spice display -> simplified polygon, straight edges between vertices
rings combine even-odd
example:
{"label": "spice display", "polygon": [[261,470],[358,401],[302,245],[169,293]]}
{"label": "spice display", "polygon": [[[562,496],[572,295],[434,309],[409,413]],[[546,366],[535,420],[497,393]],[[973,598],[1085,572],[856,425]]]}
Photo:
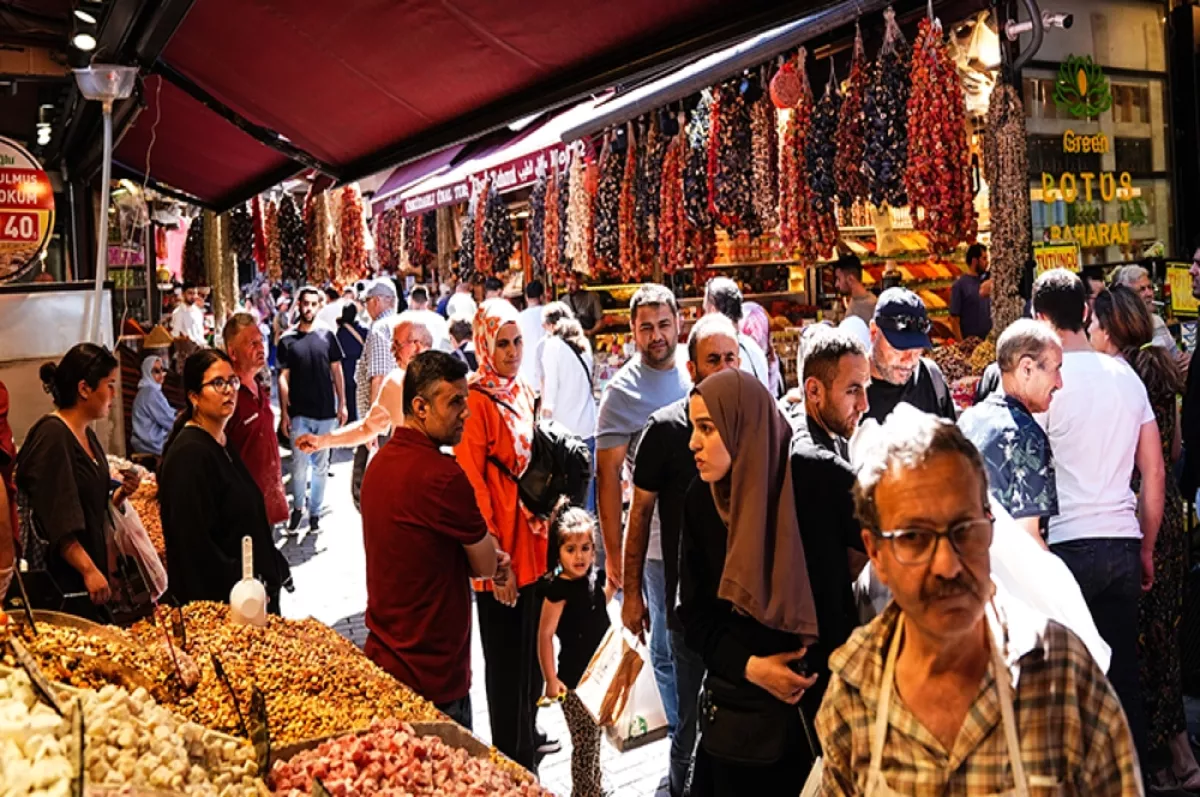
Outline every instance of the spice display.
{"label": "spice display", "polygon": [[297,282],[305,280],[307,271],[307,279],[316,284],[324,283],[329,277],[320,270],[306,270],[307,248],[303,221],[291,193],[285,193],[279,204],[278,217],[280,252],[280,260],[284,278]]}
{"label": "spice display", "polygon": [[583,155],[577,151],[573,156],[570,168],[568,192],[569,196],[566,220],[567,234],[567,245],[566,256],[570,263],[571,270],[587,275],[591,274],[590,256],[592,219],[591,194],[588,189]]}
{"label": "spice display", "polygon": [[877,207],[901,207],[909,204],[903,183],[908,156],[908,102],[910,90],[909,60],[910,56],[906,42],[895,20],[895,12],[889,7],[884,13],[886,24],[884,38],[870,83],[864,97],[864,116],[866,133],[864,142],[863,173],[867,183],[870,202]]}
{"label": "spice display", "polygon": [[515,243],[515,236],[509,216],[508,209],[496,186],[492,183],[486,195],[485,213],[482,228],[483,241],[487,249],[492,269],[491,273],[502,273],[508,270]]}
{"label": "spice display", "polygon": [[286,762],[277,762],[270,773],[275,793],[292,797],[310,794],[316,777],[334,795],[370,794],[378,791],[420,797],[426,795],[499,795],[503,797],[533,797],[549,794],[535,783],[528,782],[486,759],[473,758],[464,750],[453,748],[436,736],[418,736],[411,726],[396,720],[384,720],[373,724],[367,734],[345,736],[324,742],[315,748],[301,752]]}
{"label": "spice display", "polygon": [[856,24],[854,48],[849,74],[843,94],[835,136],[836,150],[834,168],[840,206],[844,210],[849,210],[855,201],[867,198],[867,186],[863,171],[863,160],[865,145],[865,128],[864,101],[870,79],[861,32]]}
{"label": "spice display", "polygon": [[627,137],[626,151],[623,157],[622,177],[618,205],[618,240],[620,277],[625,282],[633,282],[647,275],[642,275],[638,239],[638,230],[635,222],[636,186],[639,147],[631,130]]}
{"label": "spice display", "polygon": [[528,232],[529,238],[529,251],[533,278],[540,280],[545,279],[546,269],[545,259],[546,207],[548,184],[548,177],[544,174],[540,174],[531,191],[530,200],[530,211]]}
{"label": "spice display", "polygon": [[812,194],[806,167],[806,152],[813,111],[813,100],[805,66],[807,54],[806,48],[801,48],[793,66],[800,81],[801,88],[796,105],[783,113],[783,130],[780,142],[780,178],[779,233],[781,242],[786,249],[795,250],[800,261],[811,261],[816,253],[809,232],[814,227]]}
{"label": "spice display", "polygon": [[[253,256],[259,269],[265,272],[267,267],[267,257],[265,231],[265,222],[261,200],[257,194],[251,200],[251,219],[253,227]],[[275,282],[279,279],[278,275],[273,277],[268,274],[268,278]]]}
{"label": "spice display", "polygon": [[[561,227],[559,170],[553,164],[545,178],[546,183],[542,206],[542,223],[539,243],[542,249],[542,263],[545,274],[557,280],[563,276],[560,242]],[[533,231],[531,229],[531,254]]]}
{"label": "spice display", "polygon": [[239,203],[230,210],[227,218],[230,226],[230,243],[235,253],[240,271],[247,271],[252,274],[256,266],[254,258],[254,223],[250,212],[245,203]]}
{"label": "spice display", "polygon": [[399,270],[403,244],[403,238],[402,229],[404,220],[401,212],[398,208],[382,211],[375,219],[375,229],[374,233],[380,266],[384,270],[395,272]]}
{"label": "spice display", "polygon": [[770,99],[763,93],[750,107],[750,117],[753,170],[751,190],[754,214],[761,229],[774,230],[778,224],[779,182],[778,127],[775,111]]}
{"label": "spice display", "polygon": [[837,182],[834,168],[837,151],[836,133],[841,102],[836,76],[832,69],[823,97],[816,104],[805,144],[806,165],[811,193],[811,210],[808,235],[813,239],[815,254],[819,256],[828,256],[838,239],[836,208]]}
{"label": "spice display", "polygon": [[365,212],[359,187],[356,183],[344,187],[341,192],[340,222],[339,226],[340,256],[337,261],[338,267],[332,275],[333,280],[339,284],[350,284],[369,275],[369,265],[365,237]]}
{"label": "spice display", "polygon": [[969,374],[970,369],[966,355],[958,348],[954,346],[935,347],[931,353],[931,357],[941,370],[947,382],[952,382]]}
{"label": "spice display", "polygon": [[714,100],[711,110],[709,163],[710,211],[715,218],[731,235],[740,230],[749,230],[753,236],[758,233],[751,188],[751,178],[753,174],[753,153],[750,111],[740,92],[738,83],[726,83],[713,90]]}
{"label": "spice display", "polygon": [[965,120],[965,102],[960,78],[943,36],[940,21],[927,19],[920,21],[912,58],[911,92],[908,104],[909,155],[904,180],[915,227],[926,234],[933,252],[951,252],[960,242],[974,242],[977,230],[969,165],[969,150]]}
{"label": "spice display", "polygon": [[614,276],[620,273],[619,250],[619,210],[621,187],[624,170],[624,155],[628,141],[623,131],[618,135],[613,135],[606,144],[601,156],[600,180],[593,204],[593,238],[592,249],[595,259],[594,267],[597,273],[604,276]]}
{"label": "spice display", "polygon": [[685,161],[688,155],[687,137],[676,135],[667,146],[663,161],[660,192],[660,214],[658,228],[658,244],[663,274],[672,274],[684,267],[687,261],[687,238],[688,228],[683,187],[683,173]]}
{"label": "spice display", "polygon": [[1019,285],[1025,260],[1030,247],[1030,231],[1026,200],[1028,189],[1028,168],[1024,111],[1019,93],[1013,86],[1002,82],[992,91],[984,139],[984,166],[990,189],[991,248],[990,269],[994,282],[991,306],[994,330],[1002,330],[1023,315],[1023,303],[1019,294]]}
{"label": "spice display", "polygon": [[279,211],[277,203],[272,199],[267,202],[264,213],[264,229],[266,238],[267,274],[279,274],[281,280],[283,277],[281,244],[279,234]]}

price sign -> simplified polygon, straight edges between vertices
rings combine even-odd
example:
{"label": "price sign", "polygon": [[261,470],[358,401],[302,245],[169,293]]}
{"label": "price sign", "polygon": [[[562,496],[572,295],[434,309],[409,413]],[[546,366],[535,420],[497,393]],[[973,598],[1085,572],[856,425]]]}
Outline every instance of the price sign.
{"label": "price sign", "polygon": [[1167,262],[1167,280],[1171,289],[1172,312],[1177,315],[1196,316],[1200,311],[1200,305],[1192,292],[1192,278],[1190,273],[1191,263]]}
{"label": "price sign", "polygon": [[35,158],[19,144],[7,138],[0,137],[0,283],[17,279],[37,263],[51,235],[54,224],[54,193],[49,178]]}

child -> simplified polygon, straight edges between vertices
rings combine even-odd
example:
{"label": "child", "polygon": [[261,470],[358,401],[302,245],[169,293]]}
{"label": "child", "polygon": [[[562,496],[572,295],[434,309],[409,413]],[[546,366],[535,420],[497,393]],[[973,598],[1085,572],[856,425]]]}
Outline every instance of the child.
{"label": "child", "polygon": [[[572,777],[574,797],[599,797],[601,793],[601,775],[599,766],[600,730],[574,691],[611,623],[605,606],[614,593],[603,571],[594,570],[596,519],[585,510],[572,506],[564,497],[556,507],[550,521],[547,580],[539,627],[538,656],[546,683],[545,695],[549,700],[561,699],[572,740]],[[554,660],[553,638],[557,632],[561,647],[557,668]]]}

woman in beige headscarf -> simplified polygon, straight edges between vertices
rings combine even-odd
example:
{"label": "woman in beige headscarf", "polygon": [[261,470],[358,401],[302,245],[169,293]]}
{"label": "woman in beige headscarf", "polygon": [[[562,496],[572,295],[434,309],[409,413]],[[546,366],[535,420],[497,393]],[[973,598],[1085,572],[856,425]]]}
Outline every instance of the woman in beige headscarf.
{"label": "woman in beige headscarf", "polygon": [[702,655],[708,668],[700,713],[701,738],[693,778],[692,795],[798,795],[814,753],[803,721],[795,706],[817,679],[804,674],[806,646],[817,639],[816,615],[795,509],[788,457],[791,429],[765,388],[751,375],[728,370],[705,379],[691,394],[689,412],[694,431],[690,443],[699,473],[685,499],[678,614],[684,626],[687,644]]}

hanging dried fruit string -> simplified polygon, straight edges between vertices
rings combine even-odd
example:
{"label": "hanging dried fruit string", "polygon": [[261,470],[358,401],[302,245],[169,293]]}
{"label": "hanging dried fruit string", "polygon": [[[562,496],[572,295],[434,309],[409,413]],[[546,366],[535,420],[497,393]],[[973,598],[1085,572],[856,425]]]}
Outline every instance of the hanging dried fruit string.
{"label": "hanging dried fruit string", "polygon": [[558,268],[564,275],[569,270],[570,262],[567,252],[568,242],[568,226],[567,222],[571,189],[569,166],[565,161],[557,173],[558,216],[557,220],[558,256]]}
{"label": "hanging dried fruit string", "polygon": [[[658,238],[663,160],[665,156],[667,140],[661,128],[661,121],[651,120],[643,126],[644,132],[638,150],[635,214],[642,254],[643,267],[651,270],[654,258],[654,248],[658,242]],[[678,133],[678,122],[671,116],[671,122]]]}
{"label": "hanging dried fruit string", "polygon": [[687,221],[688,256],[695,269],[696,284],[703,284],[708,276],[705,269],[715,258],[715,233],[709,208],[708,166],[709,142],[713,96],[712,88],[701,91],[699,104],[691,113],[687,127],[688,154],[684,166],[684,196]]}
{"label": "hanging dried fruit string", "polygon": [[[257,194],[251,200],[251,215],[253,227],[253,255],[259,270],[266,273],[267,267],[267,257],[265,233],[265,222],[263,214],[261,200]],[[277,278],[269,278],[273,281],[277,281]]]}
{"label": "hanging dried fruit string", "polygon": [[202,213],[191,220],[185,240],[182,274],[184,282],[198,285],[205,283],[204,234],[204,217]]}
{"label": "hanging dried fruit string", "polygon": [[965,101],[959,75],[943,37],[940,21],[927,19],[920,22],[913,53],[908,117],[909,156],[904,180],[915,226],[929,237],[932,250],[939,253],[951,252],[959,243],[974,242],[977,230],[970,173],[970,157],[965,118]]}
{"label": "hanging dried fruit string", "polygon": [[[304,280],[307,269],[307,249],[304,226],[299,209],[290,193],[285,193],[280,203],[278,220],[279,230],[281,267],[285,278],[298,282]],[[311,282],[318,284],[324,283],[329,276],[317,273],[308,275]]]}
{"label": "hanging dried fruit string", "polygon": [[683,171],[688,152],[686,136],[676,135],[667,145],[663,161],[660,191],[660,212],[658,228],[658,239],[663,274],[674,274],[686,265],[688,224],[683,189]]}
{"label": "hanging dried fruit string", "polygon": [[609,132],[600,160],[600,179],[593,206],[593,250],[596,271],[602,276],[612,277],[620,275],[620,260],[619,211],[621,188],[624,171],[624,156],[629,143],[624,129]]}
{"label": "hanging dried fruit string", "polygon": [[484,238],[484,228],[488,210],[488,200],[491,184],[490,179],[485,179],[477,189],[476,204],[476,210],[474,218],[474,250],[475,270],[477,274],[486,277],[492,274],[493,263],[487,243]]}
{"label": "hanging dried fruit string", "polygon": [[370,271],[365,238],[365,213],[358,184],[350,184],[341,190],[341,209],[340,224],[341,256],[339,262],[339,267],[333,276],[334,281],[343,285],[350,284],[367,276]]}
{"label": "hanging dried fruit string", "polygon": [[288,276],[283,273],[281,253],[281,245],[279,233],[279,217],[278,206],[275,200],[271,199],[266,205],[264,226],[266,239],[267,261],[267,271],[269,275],[278,275],[271,278],[278,281]]}
{"label": "hanging dried fruit string", "polygon": [[835,171],[840,207],[843,213],[848,213],[854,203],[867,198],[867,186],[863,171],[863,160],[865,145],[865,128],[864,105],[866,91],[870,80],[861,31],[856,23],[856,31],[852,61],[842,100],[835,137],[836,141]]}
{"label": "hanging dried fruit string", "polygon": [[399,207],[383,211],[376,219],[375,226],[375,236],[380,268],[394,273],[400,269],[404,237],[403,232],[404,218]]}
{"label": "hanging dried fruit string", "polygon": [[895,20],[895,12],[889,7],[884,13],[886,23],[885,34],[871,81],[864,98],[864,117],[866,129],[863,171],[867,183],[870,202],[877,207],[901,207],[908,204],[904,183],[904,174],[908,157],[907,107],[910,88],[909,55],[907,44]]}
{"label": "hanging dried fruit string", "polygon": [[468,208],[460,232],[461,241],[457,254],[457,265],[459,279],[468,282],[474,279],[476,269],[475,262],[475,239],[476,217],[478,210],[478,192],[468,203]]}
{"label": "hanging dried fruit string", "polygon": [[558,242],[561,219],[559,213],[559,186],[558,167],[552,162],[546,178],[546,188],[543,203],[543,220],[542,229],[543,263],[547,277],[557,280],[561,275],[561,260]]}
{"label": "hanging dried fruit string", "polygon": [[627,138],[626,151],[623,157],[623,170],[618,205],[618,239],[620,274],[622,281],[631,282],[641,278],[637,226],[635,220],[635,190],[637,174],[638,143],[631,124],[627,128]]}
{"label": "hanging dried fruit string", "polygon": [[342,221],[344,200],[345,196],[343,190],[333,190],[326,192],[327,207],[326,222],[328,234],[328,255],[326,259],[329,274],[336,274],[341,266],[342,258],[343,240]]}
{"label": "hanging dried fruit string", "polygon": [[806,145],[806,162],[812,196],[811,235],[814,240],[815,251],[818,257],[827,257],[838,240],[837,220],[835,203],[837,191],[835,164],[837,149],[836,132],[841,101],[836,75],[831,61],[829,79],[822,97],[815,107]]}
{"label": "hanging dried fruit string", "polygon": [[248,270],[251,274],[255,269],[255,263],[253,255],[254,243],[254,227],[250,212],[245,203],[240,203],[231,210],[228,216],[230,227],[230,242],[236,256],[238,263],[239,272]]}
{"label": "hanging dried fruit string", "polygon": [[548,189],[548,176],[540,173],[532,189],[530,197],[530,212],[528,229],[529,251],[533,279],[543,280],[546,274],[545,251],[545,235],[546,209]]}
{"label": "hanging dried fruit string", "polygon": [[487,249],[492,273],[505,273],[509,268],[509,262],[515,247],[515,236],[511,223],[507,206],[493,182],[489,188],[485,210],[485,216],[482,228],[483,241]]}
{"label": "hanging dried fruit string", "polygon": [[714,93],[717,99],[712,108],[713,120],[710,135],[710,211],[731,236],[741,229],[757,235],[758,229],[751,189],[751,177],[753,173],[753,156],[750,111],[741,92],[758,88],[751,84],[738,81],[718,86]]}
{"label": "hanging dried fruit string", "polygon": [[431,266],[436,262],[438,251],[437,210],[430,210],[422,214],[422,250],[426,256],[425,269]]}
{"label": "hanging dried fruit string", "polygon": [[816,258],[817,247],[811,232],[817,225],[814,215],[812,193],[807,172],[807,144],[811,129],[814,103],[806,68],[807,50],[801,47],[790,71],[784,72],[790,63],[781,68],[780,72],[784,79],[772,82],[773,101],[792,100],[793,104],[784,114],[784,127],[780,145],[780,238],[784,247],[795,252],[796,258],[803,263],[812,263]]}
{"label": "hanging dried fruit string", "polygon": [[566,255],[571,270],[587,275],[591,275],[590,260],[590,247],[592,219],[591,196],[588,190],[585,169],[584,156],[578,149],[573,155],[569,172],[567,224],[567,244]]}
{"label": "hanging dried fruit string", "polygon": [[994,281],[992,303],[993,330],[1002,330],[1023,315],[1023,303],[1019,294],[1020,279],[1030,245],[1030,227],[1027,202],[1028,192],[1028,170],[1025,117],[1019,92],[1007,82],[1001,82],[994,90],[990,99],[984,143],[985,171],[990,189],[991,248],[990,270]]}
{"label": "hanging dried fruit string", "polygon": [[778,126],[773,104],[760,84],[758,97],[750,106],[750,119],[753,161],[752,197],[754,212],[761,229],[774,230],[778,224],[779,181],[778,140]]}
{"label": "hanging dried fruit string", "polygon": [[328,263],[331,256],[329,200],[328,192],[310,192],[305,201],[305,211],[304,215],[306,226],[308,254],[308,260],[310,264],[321,263]]}

